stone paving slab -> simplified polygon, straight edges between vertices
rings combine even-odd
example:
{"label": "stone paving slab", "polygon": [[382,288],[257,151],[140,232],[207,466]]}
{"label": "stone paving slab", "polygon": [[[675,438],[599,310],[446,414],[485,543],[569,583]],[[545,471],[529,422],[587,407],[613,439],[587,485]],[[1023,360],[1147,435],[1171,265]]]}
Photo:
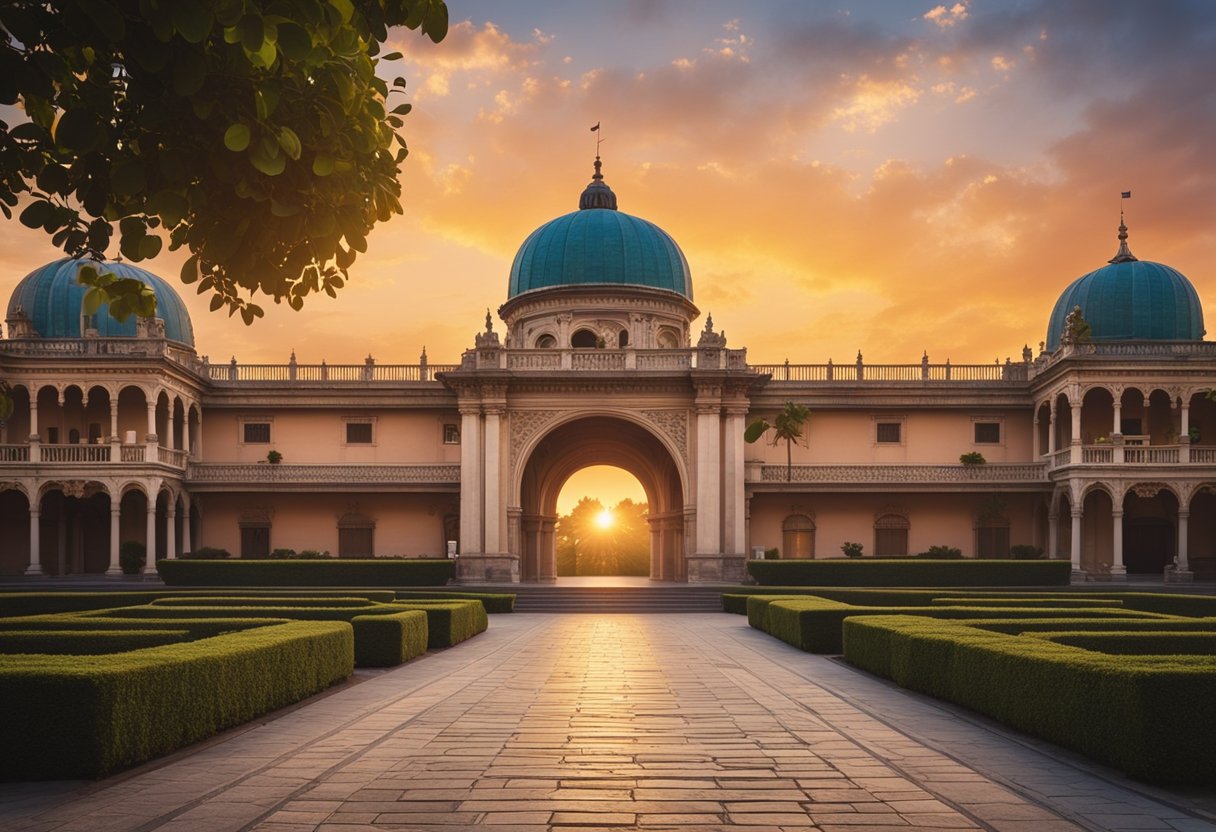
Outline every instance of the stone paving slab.
{"label": "stone paving slab", "polygon": [[130,773],[98,783],[0,785],[0,830],[55,832],[118,830],[264,830],[268,832],[433,832],[484,827],[495,832],[604,829],[864,832],[960,829],[1016,832],[1113,829],[1216,830],[1201,801],[1135,784],[1046,744],[1018,736],[950,706],[893,687],[830,658],[808,655],[747,627],[745,618],[725,615],[495,615],[489,631],[466,643],[387,672],[359,671],[361,681]]}

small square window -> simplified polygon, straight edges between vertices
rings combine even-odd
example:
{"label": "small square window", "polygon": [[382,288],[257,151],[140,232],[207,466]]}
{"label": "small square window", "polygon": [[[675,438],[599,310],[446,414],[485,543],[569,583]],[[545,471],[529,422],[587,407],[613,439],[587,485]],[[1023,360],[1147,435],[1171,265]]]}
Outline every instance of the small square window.
{"label": "small square window", "polygon": [[271,426],[269,422],[243,422],[243,442],[247,444],[268,444],[271,440]]}
{"label": "small square window", "polygon": [[974,442],[977,444],[996,444],[1001,442],[1001,426],[999,422],[976,422],[974,425]]}
{"label": "small square window", "polygon": [[460,433],[459,426],[455,424],[445,424],[443,430],[443,440],[444,444],[460,444]]}
{"label": "small square window", "polygon": [[346,444],[371,444],[373,440],[373,427],[371,422],[346,422]]}
{"label": "small square window", "polygon": [[902,422],[878,422],[876,440],[880,443],[890,443],[899,444],[902,440]]}

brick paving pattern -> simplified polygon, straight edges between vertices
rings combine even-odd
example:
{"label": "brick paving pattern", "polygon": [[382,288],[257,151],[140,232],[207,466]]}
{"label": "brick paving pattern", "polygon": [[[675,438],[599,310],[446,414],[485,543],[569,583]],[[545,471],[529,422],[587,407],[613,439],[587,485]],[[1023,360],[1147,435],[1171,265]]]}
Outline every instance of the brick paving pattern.
{"label": "brick paving pattern", "polygon": [[432,832],[483,827],[498,832],[601,829],[868,832],[974,829],[1021,832],[1091,829],[1216,830],[1201,801],[1134,784],[1054,749],[854,671],[836,660],[804,654],[748,628],[742,617],[723,615],[526,615],[493,616],[490,630],[470,642],[388,672],[358,672],[362,681],[124,776],[97,784],[10,784],[0,787],[0,830],[263,830],[267,832]]}

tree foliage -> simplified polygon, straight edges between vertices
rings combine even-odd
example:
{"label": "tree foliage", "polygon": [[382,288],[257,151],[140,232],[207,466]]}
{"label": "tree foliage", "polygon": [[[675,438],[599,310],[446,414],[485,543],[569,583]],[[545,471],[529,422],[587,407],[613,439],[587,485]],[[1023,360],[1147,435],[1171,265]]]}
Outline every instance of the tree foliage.
{"label": "tree foliage", "polygon": [[[444,0],[10,0],[0,5],[0,104],[20,106],[29,120],[13,125],[0,121],[0,209],[10,219],[21,201],[20,222],[44,230],[70,255],[103,259],[117,230],[119,252],[135,263],[184,246],[190,253],[180,277],[212,295],[211,308],[239,312],[247,324],[264,313],[250,298],[259,291],[298,310],[310,293],[337,294],[373,226],[402,211],[398,173],[408,149],[398,130],[410,104],[389,105],[390,94],[403,92],[404,78],[388,83],[376,75],[378,63],[401,55],[377,56],[392,26],[407,26],[438,42],[447,34],[448,16]],[[124,296],[129,286],[90,284],[104,302]]]}
{"label": "tree foliage", "polygon": [[624,499],[612,510],[614,521],[607,529],[596,522],[604,507],[597,498],[583,497],[569,514],[558,518],[555,531],[557,562],[557,575],[562,576],[589,575],[622,575],[645,576],[650,574],[649,556],[650,552],[649,527],[646,520],[648,505]]}
{"label": "tree foliage", "polygon": [[774,423],[770,424],[766,419],[758,418],[747,426],[744,436],[746,443],[754,443],[770,430],[773,430],[772,441],[774,445],[781,441],[785,441],[787,448],[787,483],[792,477],[792,445],[802,439],[802,430],[810,415],[809,408],[788,400],[782,410],[775,416]]}

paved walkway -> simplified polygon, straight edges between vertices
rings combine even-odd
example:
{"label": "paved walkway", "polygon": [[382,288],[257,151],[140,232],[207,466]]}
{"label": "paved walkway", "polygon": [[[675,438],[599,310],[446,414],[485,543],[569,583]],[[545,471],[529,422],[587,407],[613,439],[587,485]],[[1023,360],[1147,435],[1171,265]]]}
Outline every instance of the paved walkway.
{"label": "paved walkway", "polygon": [[846,832],[976,829],[1021,832],[1091,829],[1216,830],[1216,817],[1202,814],[1203,801],[1140,786],[928,699],[909,694],[830,659],[804,654],[748,627],[743,617],[724,615],[514,615],[493,616],[490,631],[464,644],[388,672],[358,672],[362,681],[129,774],[101,782],[0,785],[0,830],[263,830],[270,832],[481,829],[509,832],[558,829],[807,830]]}

